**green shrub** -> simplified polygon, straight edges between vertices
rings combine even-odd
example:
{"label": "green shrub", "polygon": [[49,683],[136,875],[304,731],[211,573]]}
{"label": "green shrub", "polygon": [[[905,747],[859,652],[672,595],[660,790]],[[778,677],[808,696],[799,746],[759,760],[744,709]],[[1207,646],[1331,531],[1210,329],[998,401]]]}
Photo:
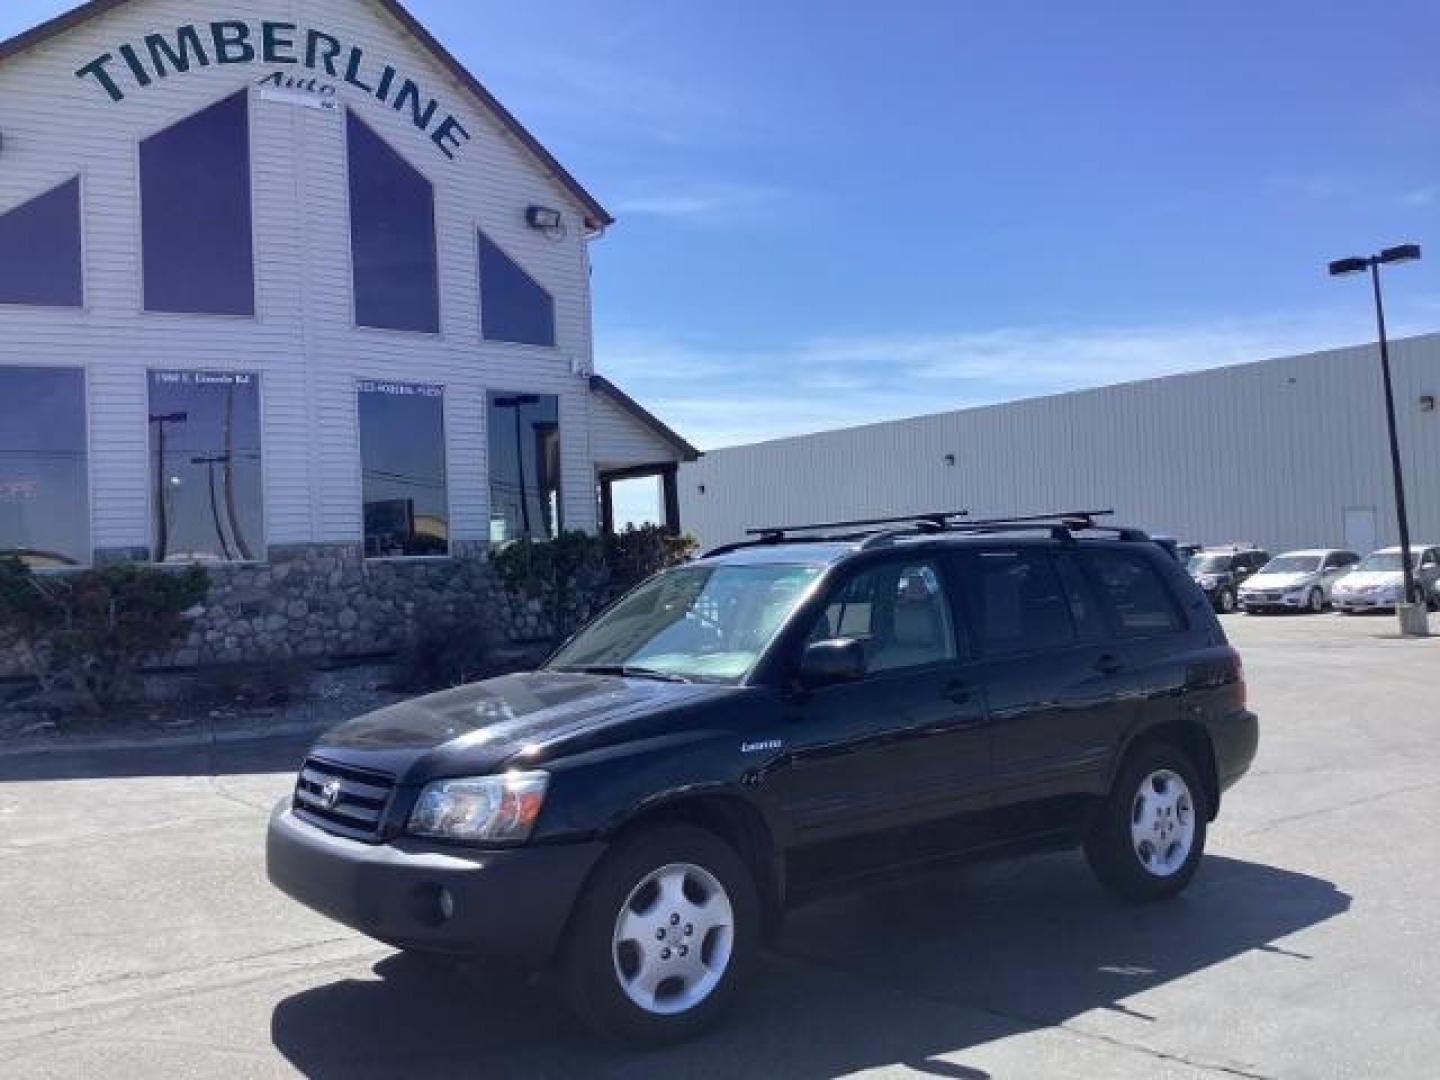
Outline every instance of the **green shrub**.
{"label": "green shrub", "polygon": [[491,615],[477,604],[459,610],[440,606],[421,608],[412,617],[409,639],[397,654],[392,677],[392,688],[407,693],[420,693],[443,689],[486,678],[497,672],[496,648],[501,638]]}
{"label": "green shrub", "polygon": [[606,561],[610,571],[609,590],[612,597],[622,594],[659,570],[685,562],[694,557],[698,545],[694,537],[687,534],[677,535],[658,525],[627,526],[622,531],[606,539]]}
{"label": "green shrub", "polygon": [[658,525],[630,526],[612,537],[603,537],[576,531],[563,533],[552,541],[515,540],[496,550],[491,557],[502,582],[513,595],[542,600],[547,621],[557,639],[563,639],[602,607],[658,570],[685,561],[693,556],[697,544],[691,536],[676,536]]}
{"label": "green shrub", "polygon": [[54,575],[35,575],[15,557],[0,558],[0,645],[16,649],[27,672],[36,680],[41,692],[60,712],[71,708],[96,714],[115,705],[131,690],[140,664],[174,646],[186,632],[185,612],[203,599],[210,583],[204,568],[194,567],[176,572],[129,562],[98,569]]}
{"label": "green shrub", "polygon": [[199,701],[269,707],[285,705],[302,697],[309,677],[309,668],[301,661],[290,658],[211,665],[198,669],[194,693]]}

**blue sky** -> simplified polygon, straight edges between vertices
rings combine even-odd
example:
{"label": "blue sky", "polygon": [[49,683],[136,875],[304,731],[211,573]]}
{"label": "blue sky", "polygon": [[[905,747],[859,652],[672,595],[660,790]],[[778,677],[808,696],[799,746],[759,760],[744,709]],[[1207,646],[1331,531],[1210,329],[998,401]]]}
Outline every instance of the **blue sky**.
{"label": "blue sky", "polygon": [[[829,0],[625,0],[408,0],[413,10],[619,218],[594,246],[597,365],[703,448],[1364,340],[1374,330],[1365,283],[1327,279],[1327,259],[1403,241],[1440,244],[1440,66],[1434,62],[1440,12],[1433,0],[1382,3],[1211,0],[1204,4]],[[1440,329],[1440,245],[1423,262],[1394,269],[1386,289],[1397,331]],[[69,6],[46,0],[7,0],[0,12],[0,37]]]}

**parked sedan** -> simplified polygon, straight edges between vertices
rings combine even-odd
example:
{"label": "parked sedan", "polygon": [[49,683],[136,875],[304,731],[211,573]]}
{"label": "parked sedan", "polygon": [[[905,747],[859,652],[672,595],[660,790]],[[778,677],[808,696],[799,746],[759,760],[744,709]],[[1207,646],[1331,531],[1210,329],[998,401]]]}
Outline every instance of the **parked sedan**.
{"label": "parked sedan", "polygon": [[1320,613],[1331,600],[1333,588],[1360,560],[1360,555],[1350,551],[1330,549],[1309,549],[1284,553],[1269,562],[1239,588],[1239,601],[1242,608],[1250,613],[1268,610],[1304,610]]}
{"label": "parked sedan", "polygon": [[[1403,594],[1403,568],[1400,548],[1396,546],[1377,550],[1366,557],[1332,589],[1332,604],[1341,613],[1372,610],[1391,610],[1401,601]],[[1436,608],[1440,603],[1440,545],[1412,545],[1410,556],[1416,579],[1429,607]]]}

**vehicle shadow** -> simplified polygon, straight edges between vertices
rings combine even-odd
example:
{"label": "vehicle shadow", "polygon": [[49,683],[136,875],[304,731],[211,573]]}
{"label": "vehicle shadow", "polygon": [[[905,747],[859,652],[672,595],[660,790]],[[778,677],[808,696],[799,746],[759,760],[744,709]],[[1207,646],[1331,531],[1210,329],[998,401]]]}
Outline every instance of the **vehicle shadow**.
{"label": "vehicle shadow", "polygon": [[927,1075],[982,1080],[988,1073],[964,1061],[965,1051],[1006,1036],[1055,1025],[1094,1009],[1109,1009],[1147,1026],[1167,1020],[1126,1001],[1254,949],[1270,953],[1279,964],[1308,963],[1305,954],[1274,946],[1282,938],[1347,911],[1351,899],[1326,880],[1258,864],[1211,855],[1182,899],[1143,909],[1120,904],[1098,890],[1077,855],[1059,855],[943,872],[926,879],[826,901],[793,914],[780,940],[759,965],[753,989],[721,1028],[692,1044],[641,1053],[603,1046],[577,1027],[548,988],[491,971],[397,954],[376,964],[371,975],[307,989],[277,1004],[272,1015],[272,1040],[282,1054],[307,1077],[391,1074],[538,1076],[642,1075],[826,1077],[899,1063]]}

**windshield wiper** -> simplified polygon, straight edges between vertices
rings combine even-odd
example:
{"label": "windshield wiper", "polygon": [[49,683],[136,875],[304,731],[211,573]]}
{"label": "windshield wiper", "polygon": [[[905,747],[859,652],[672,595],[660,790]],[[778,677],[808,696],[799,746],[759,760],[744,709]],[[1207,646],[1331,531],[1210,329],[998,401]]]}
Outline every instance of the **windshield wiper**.
{"label": "windshield wiper", "polygon": [[627,665],[579,665],[557,669],[568,672],[654,679],[658,681],[688,683],[692,680],[677,674],[641,666]]}

